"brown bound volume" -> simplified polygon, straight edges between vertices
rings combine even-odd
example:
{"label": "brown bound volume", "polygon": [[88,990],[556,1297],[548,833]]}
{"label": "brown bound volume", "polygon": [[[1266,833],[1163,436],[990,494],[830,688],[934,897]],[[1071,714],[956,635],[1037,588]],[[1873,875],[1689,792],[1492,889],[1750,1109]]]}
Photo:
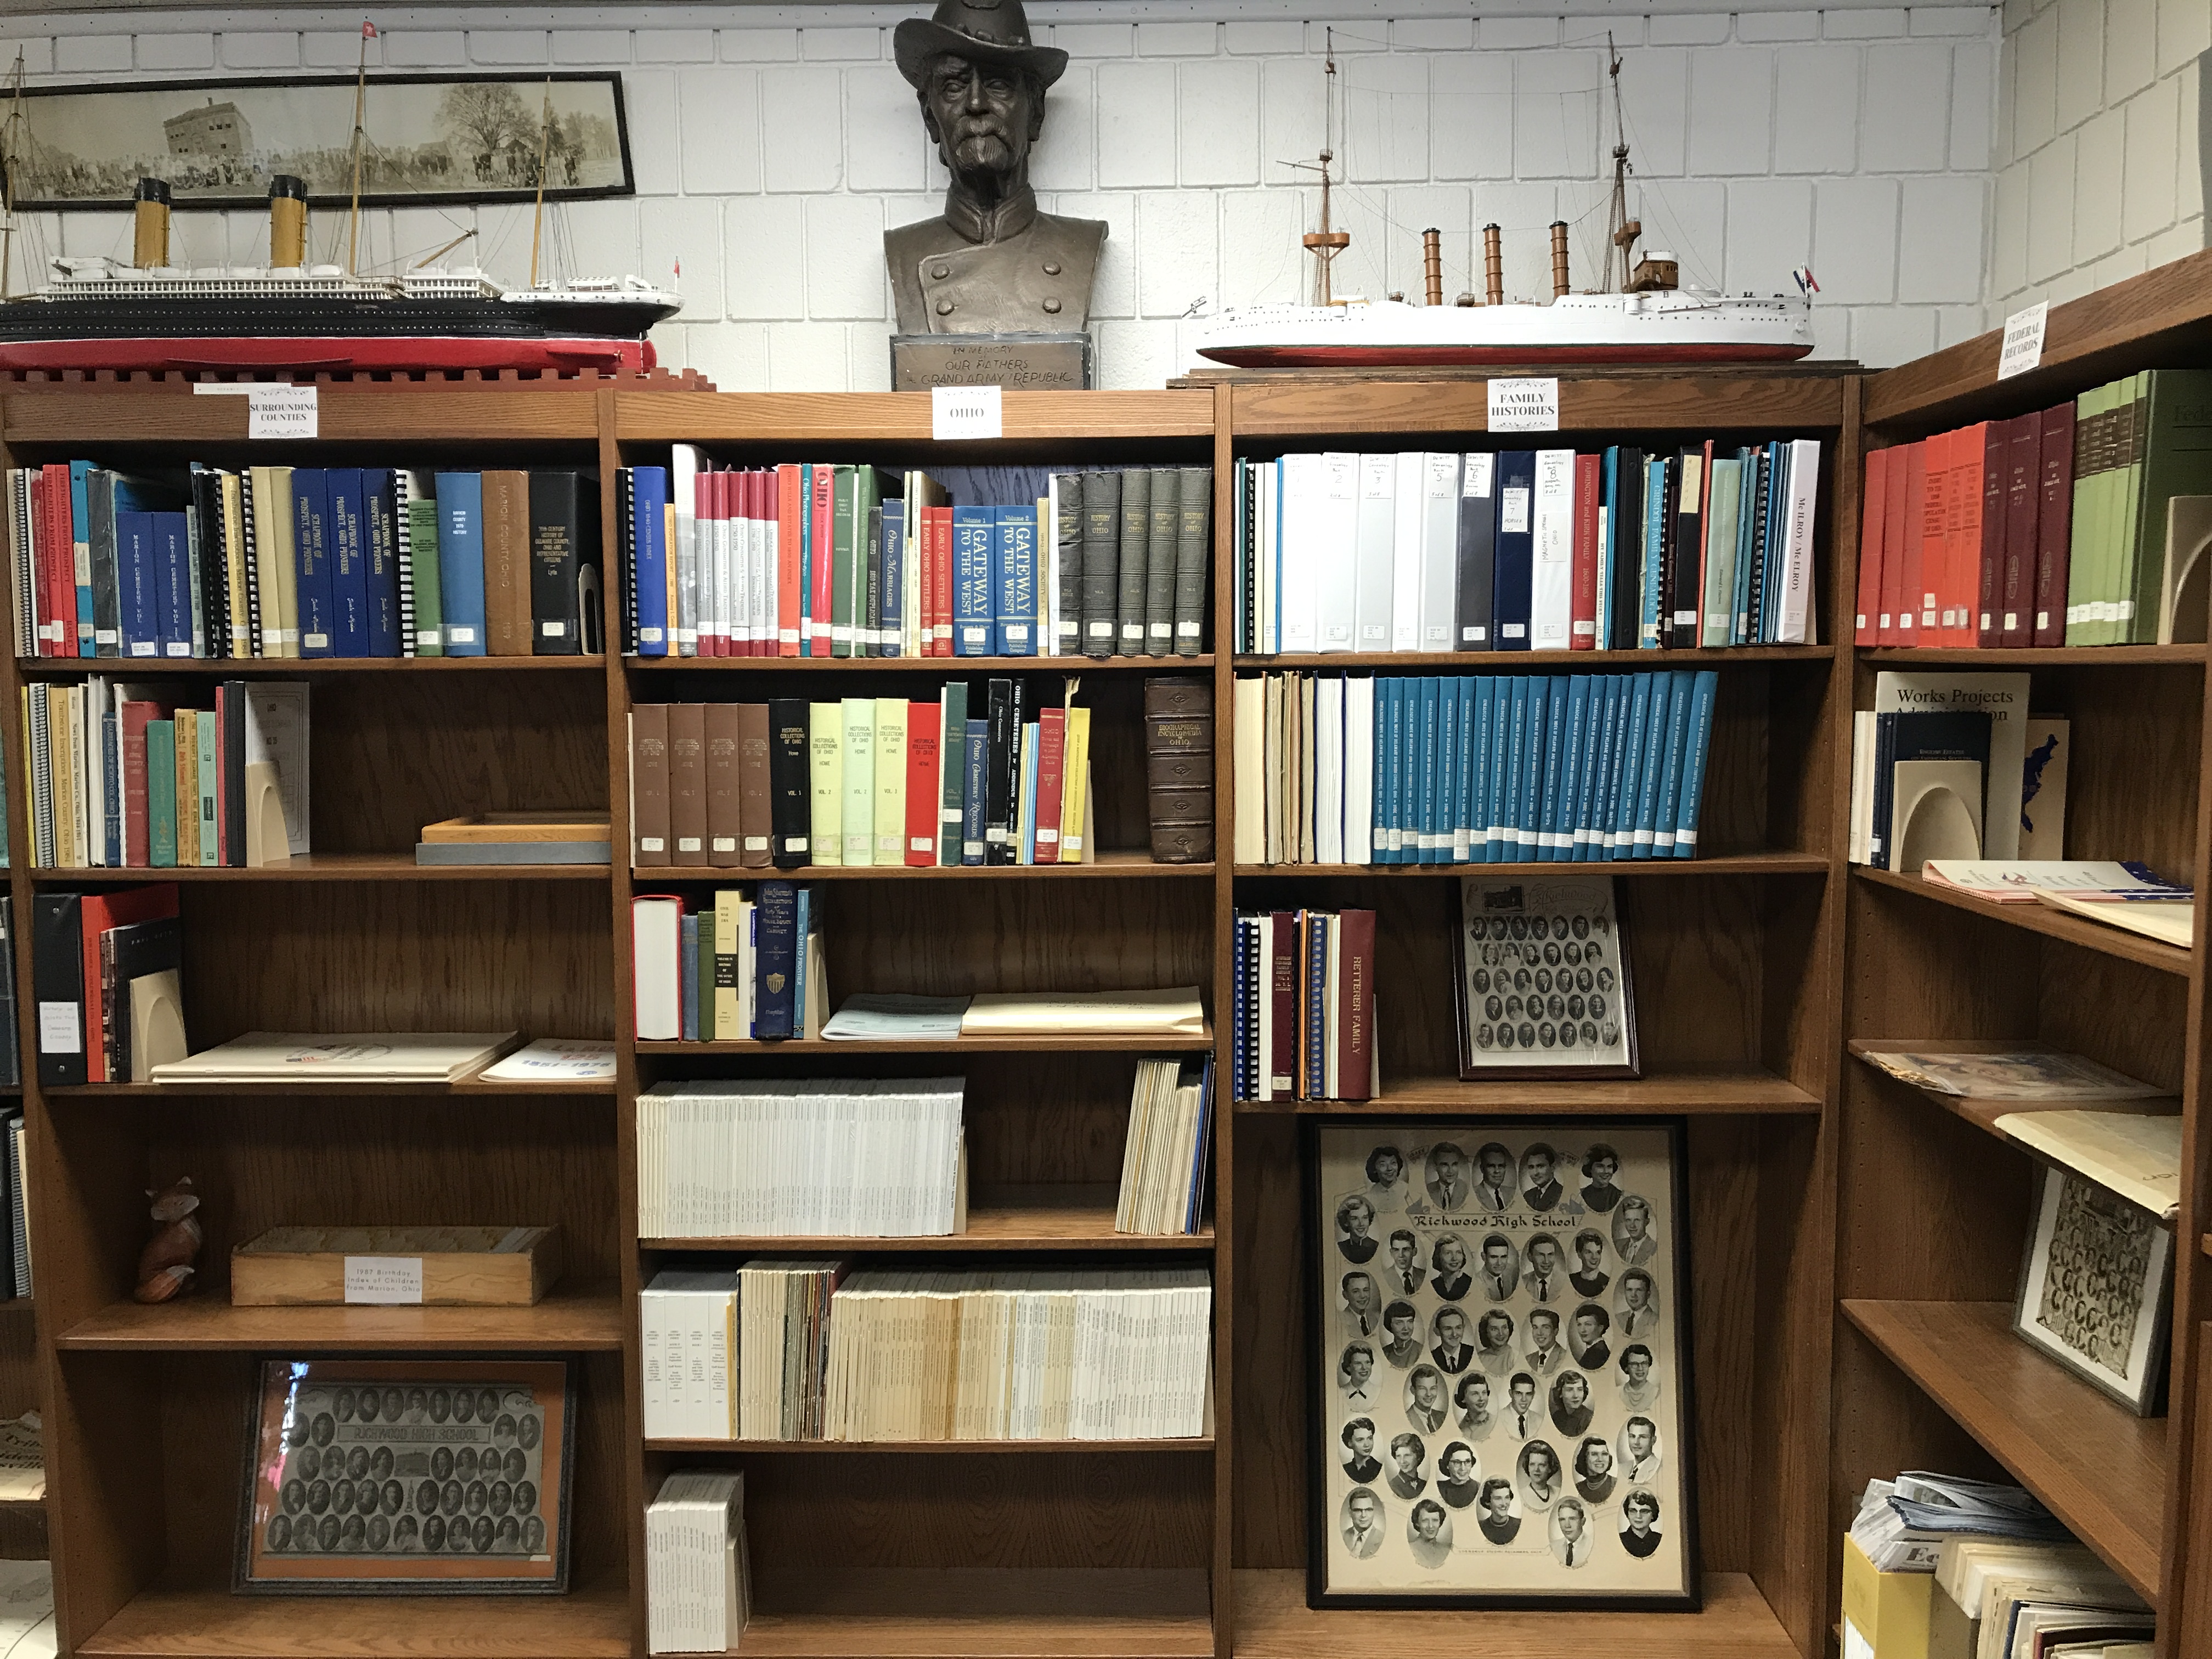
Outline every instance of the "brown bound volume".
{"label": "brown bound volume", "polygon": [[530,481],[528,473],[518,471],[485,471],[482,475],[483,509],[483,550],[488,655],[534,655],[532,619]]}
{"label": "brown bound volume", "polygon": [[740,796],[740,726],[738,705],[714,703],[704,706],[704,762],[706,785],[707,864],[720,867],[736,867],[740,862],[742,813]]}
{"label": "brown bound volume", "polygon": [[707,866],[708,825],[707,776],[705,749],[706,707],[700,704],[668,705],[669,801],[672,850],[670,862],[677,866]]}
{"label": "brown bound volume", "polygon": [[1340,1051],[1339,1077],[1334,1080],[1334,1098],[1364,1101],[1371,1097],[1375,1016],[1374,975],[1376,939],[1376,914],[1373,910],[1348,908],[1340,912],[1338,983]]}
{"label": "brown bound volume", "polygon": [[770,751],[769,706],[763,702],[732,705],[736,719],[741,828],[738,863],[745,867],[769,867],[772,862],[772,830],[773,800],[769,770]]}
{"label": "brown bound volume", "polygon": [[667,866],[672,863],[668,708],[665,705],[635,705],[630,714],[633,865],[640,867]]}
{"label": "brown bound volume", "polygon": [[1206,862],[1213,858],[1214,829],[1212,690],[1209,679],[1176,676],[1149,678],[1145,691],[1147,789],[1152,857],[1157,863]]}

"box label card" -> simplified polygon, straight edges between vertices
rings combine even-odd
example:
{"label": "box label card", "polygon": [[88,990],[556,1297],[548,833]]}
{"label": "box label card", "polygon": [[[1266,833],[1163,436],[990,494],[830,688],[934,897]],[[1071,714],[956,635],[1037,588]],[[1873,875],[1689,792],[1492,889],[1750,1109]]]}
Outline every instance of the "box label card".
{"label": "box label card", "polygon": [[392,1305],[420,1305],[423,1298],[423,1265],[421,1257],[379,1257],[348,1255],[343,1260],[343,1297],[347,1304]]}

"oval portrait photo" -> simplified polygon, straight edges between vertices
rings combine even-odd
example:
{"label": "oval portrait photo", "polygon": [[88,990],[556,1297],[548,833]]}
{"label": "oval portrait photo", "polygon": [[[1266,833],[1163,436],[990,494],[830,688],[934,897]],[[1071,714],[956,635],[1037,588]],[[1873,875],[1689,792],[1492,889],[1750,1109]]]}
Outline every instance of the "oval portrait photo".
{"label": "oval portrait photo", "polygon": [[1520,1255],[1511,1238],[1503,1232],[1491,1232],[1483,1237],[1480,1255],[1480,1285],[1485,1298],[1495,1304],[1511,1300],[1519,1288]]}
{"label": "oval portrait photo", "polygon": [[1503,1309],[1491,1309],[1480,1314],[1476,1325],[1478,1358],[1483,1369],[1501,1379],[1519,1368],[1519,1358],[1516,1345],[1516,1326],[1512,1316]]}
{"label": "oval portrait photo", "polygon": [[1607,1243],[1602,1233],[1586,1228],[1575,1235],[1571,1246],[1576,1265],[1569,1275],[1569,1282],[1579,1296],[1594,1298],[1602,1294],[1612,1280],[1605,1267]]}
{"label": "oval portrait photo", "polygon": [[1565,1192],[1557,1173],[1557,1153],[1548,1144],[1539,1142],[1531,1144],[1522,1153],[1519,1173],[1522,1200],[1531,1210],[1541,1212],[1553,1211],[1560,1206]]}
{"label": "oval portrait photo", "polygon": [[1560,1498],[1564,1484],[1564,1473],[1557,1452],[1548,1440],[1532,1440],[1522,1447],[1516,1463],[1516,1484],[1524,1508],[1533,1510],[1547,1510]]}
{"label": "oval portrait photo", "polygon": [[1459,1431],[1470,1440],[1479,1442],[1486,1439],[1496,1426],[1495,1392],[1490,1377],[1480,1369],[1462,1376],[1455,1386],[1452,1396]]}
{"label": "oval portrait photo", "polygon": [[1372,1200],[1364,1194],[1355,1194],[1345,1199],[1339,1206],[1335,1218],[1337,1249],[1347,1261],[1359,1265],[1368,1264],[1376,1254],[1380,1243],[1374,1235],[1376,1211]]}
{"label": "oval portrait photo", "polygon": [[1430,1358],[1441,1371],[1455,1376],[1468,1370],[1475,1358],[1468,1313],[1460,1307],[1447,1305],[1437,1311],[1432,1322]]}
{"label": "oval portrait photo", "polygon": [[1381,1346],[1382,1357],[1398,1370],[1405,1370],[1419,1359],[1422,1352],[1419,1311],[1412,1302],[1398,1299],[1389,1304],[1382,1312],[1383,1328]]}
{"label": "oval portrait photo", "polygon": [[1345,1547],[1355,1559],[1370,1559],[1381,1549],[1386,1518],[1379,1495],[1364,1486],[1348,1493],[1339,1509],[1339,1532]]}
{"label": "oval portrait photo", "polygon": [[1589,1565],[1594,1543],[1589,1511],[1578,1498],[1565,1497],[1553,1508],[1549,1535],[1553,1553],[1562,1565],[1573,1570]]}
{"label": "oval portrait photo", "polygon": [[1659,1334],[1660,1310],[1655,1279],[1646,1269],[1632,1267],[1620,1273],[1615,1285],[1614,1325],[1618,1339],[1651,1341]]}
{"label": "oval portrait photo", "polygon": [[1380,1329],[1382,1298],[1375,1277],[1365,1269],[1355,1269],[1341,1275],[1338,1284],[1338,1304],[1345,1334],[1349,1337],[1374,1337]]}
{"label": "oval portrait photo", "polygon": [[1374,1147],[1368,1154],[1364,1165],[1368,1185],[1365,1194],[1378,1212],[1399,1211],[1404,1207],[1406,1174],[1404,1158],[1398,1146],[1385,1145]]}
{"label": "oval portrait photo", "polygon": [[1519,1500],[1510,1480],[1492,1477],[1483,1481],[1479,1499],[1480,1516],[1478,1528],[1486,1540],[1492,1545],[1504,1546],[1512,1543],[1519,1534],[1522,1519]]}
{"label": "oval portrait photo", "polygon": [[1618,1540],[1631,1555],[1645,1559],[1656,1552],[1662,1540],[1659,1529],[1660,1500],[1651,1492],[1639,1489],[1630,1492],[1623,1500]]}
{"label": "oval portrait photo", "polygon": [[1619,1392],[1622,1405],[1632,1411],[1648,1412],[1661,1395],[1661,1383],[1654,1373],[1655,1358],[1650,1346],[1639,1341],[1629,1344],[1620,1351]]}
{"label": "oval portrait photo", "polygon": [[1429,1150],[1425,1167],[1425,1186],[1430,1203],[1438,1211],[1449,1215],[1469,1208],[1472,1182],[1468,1160],[1463,1149],[1455,1143],[1444,1140]]}
{"label": "oval portrait photo", "polygon": [[1631,1485],[1643,1484],[1656,1479],[1663,1460],[1664,1450],[1653,1419],[1638,1413],[1629,1418],[1622,1427],[1618,1449],[1619,1474],[1622,1480]]}
{"label": "oval portrait photo", "polygon": [[1616,1488],[1615,1460],[1611,1444],[1601,1436],[1592,1436],[1583,1439],[1577,1449],[1572,1472],[1577,1493],[1588,1502],[1602,1504],[1609,1500]]}
{"label": "oval portrait photo", "polygon": [[1342,1408],[1355,1414],[1373,1413],[1380,1403],[1381,1393],[1375,1381],[1376,1360],[1374,1343],[1359,1339],[1346,1345],[1340,1354],[1336,1373],[1336,1383]]}
{"label": "oval portrait photo", "polygon": [[1452,1522],[1444,1505],[1431,1498],[1415,1503],[1409,1516],[1407,1536],[1415,1561],[1425,1568],[1437,1569],[1448,1563],[1452,1549]]}
{"label": "oval portrait photo", "polygon": [[1616,1182],[1620,1165],[1620,1155],[1611,1146],[1596,1142],[1586,1151],[1580,1164],[1583,1183],[1580,1195],[1585,1207],[1594,1212],[1604,1213],[1612,1212],[1623,1197]]}
{"label": "oval portrait photo", "polygon": [[1427,1449],[1421,1437],[1409,1431],[1395,1436],[1389,1444],[1389,1463],[1386,1483],[1397,1497],[1409,1500],[1420,1496],[1429,1484],[1426,1468]]}
{"label": "oval portrait photo", "polygon": [[1436,1497],[1453,1510],[1464,1510],[1474,1504],[1480,1496],[1481,1471],[1479,1459],[1473,1447],[1464,1441],[1454,1440],[1446,1445],[1437,1461]]}
{"label": "oval portrait photo", "polygon": [[1616,1253],[1623,1263],[1631,1267],[1641,1267],[1651,1261],[1658,1250],[1653,1233],[1653,1216],[1650,1202],[1636,1194],[1623,1194],[1612,1212],[1612,1237]]}
{"label": "oval portrait photo", "polygon": [[1426,1277],[1419,1255],[1419,1248],[1413,1231],[1401,1227],[1389,1233],[1386,1260],[1376,1264],[1376,1269],[1384,1284],[1387,1294],[1395,1297],[1416,1295],[1423,1289]]}
{"label": "oval portrait photo", "polygon": [[1363,1415],[1346,1421],[1340,1431],[1340,1460],[1348,1477],[1357,1483],[1366,1484],[1380,1480],[1384,1467],[1376,1455],[1376,1427],[1372,1419]]}
{"label": "oval portrait photo", "polygon": [[1562,1436],[1580,1437],[1590,1427],[1594,1413],[1589,1401],[1589,1385],[1588,1378],[1579,1371],[1570,1370],[1561,1373],[1553,1384],[1549,1395],[1549,1413],[1553,1425]]}
{"label": "oval portrait photo", "polygon": [[[1515,1161],[1508,1146],[1494,1141],[1483,1144],[1476,1152],[1477,1180],[1474,1207],[1487,1213],[1502,1213],[1514,1208],[1518,1201],[1514,1182]],[[1504,1016],[1502,1007],[1490,1017],[1494,1020]]]}
{"label": "oval portrait photo", "polygon": [[1431,1248],[1431,1287],[1437,1297],[1448,1301],[1457,1301],[1466,1296],[1471,1285],[1467,1245],[1456,1233],[1446,1232],[1437,1237]]}
{"label": "oval portrait photo", "polygon": [[1577,1364],[1585,1370],[1601,1370],[1612,1355],[1607,1337],[1611,1326],[1611,1317],[1603,1308],[1591,1302],[1577,1306],[1571,1316],[1568,1344]]}
{"label": "oval portrait photo", "polygon": [[1407,1422],[1415,1430],[1426,1435],[1442,1431],[1449,1417],[1448,1389],[1443,1377],[1431,1364],[1421,1364],[1408,1374],[1404,1393],[1404,1407]]}

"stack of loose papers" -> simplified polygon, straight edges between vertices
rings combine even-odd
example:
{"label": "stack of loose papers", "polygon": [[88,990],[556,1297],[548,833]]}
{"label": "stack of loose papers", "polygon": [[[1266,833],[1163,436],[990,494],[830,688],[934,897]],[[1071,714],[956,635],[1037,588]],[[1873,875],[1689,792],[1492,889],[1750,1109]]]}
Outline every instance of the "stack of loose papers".
{"label": "stack of loose papers", "polygon": [[665,1480],[646,1515],[649,1653],[723,1653],[737,1649],[750,1612],[750,1583],[744,1522],[744,1487],[741,1472],[718,1469],[676,1471]]}
{"label": "stack of loose papers", "polygon": [[581,1081],[611,1079],[617,1074],[614,1046],[611,1041],[583,1039],[541,1038],[494,1064],[482,1073],[482,1080],[509,1082]]}
{"label": "stack of loose papers", "polygon": [[57,1646],[50,1565],[46,1560],[0,1561],[0,1659],[53,1659]]}
{"label": "stack of loose papers", "polygon": [[962,1036],[1133,1034],[1161,1036],[1203,1036],[1206,1019],[1196,987],[1085,993],[981,994],[971,1000],[961,1025]]}
{"label": "stack of loose papers", "polygon": [[2078,1055],[2029,1044],[1984,1052],[1856,1049],[1863,1059],[1891,1076],[1927,1092],[1960,1098],[2031,1102],[2142,1100],[2160,1097],[2169,1092]]}
{"label": "stack of loose papers", "polygon": [[300,1083],[308,1080],[397,1084],[452,1083],[477,1072],[517,1042],[519,1033],[428,1033],[304,1034],[256,1031],[183,1060],[155,1066],[150,1074],[155,1084],[207,1083]]}
{"label": "stack of loose papers", "polygon": [[1138,1061],[1115,1220],[1116,1233],[1149,1235],[1186,1235],[1196,1232],[1201,1209],[1211,1102],[1211,1061],[1146,1059]]}
{"label": "stack of loose papers", "polygon": [[2166,1222],[2178,1216],[2182,1152],[2182,1120],[2179,1115],[2068,1109],[2007,1114],[1995,1120],[1996,1131],[2098,1183]]}
{"label": "stack of loose papers", "polygon": [[2191,889],[2167,882],[2139,861],[2085,861],[2037,860],[1992,861],[1929,860],[1923,866],[1923,879],[1996,902],[2032,902],[2042,893],[2159,901],[2191,898]]}
{"label": "stack of loose papers", "polygon": [[[46,1480],[43,1459],[41,1419],[37,1412],[27,1412],[19,1419],[0,1423],[0,1502],[40,1501],[45,1495]],[[0,1656],[6,1652],[4,1646],[0,1646]]]}
{"label": "stack of loose papers", "polygon": [[1876,1479],[1869,1481],[1849,1532],[1877,1571],[1936,1571],[1944,1540],[1965,1536],[2057,1541],[2069,1537],[2062,1524],[2033,1497],[2020,1487],[1925,1472],[1905,1472],[1893,1480]]}
{"label": "stack of loose papers", "polygon": [[953,1041],[962,1034],[962,1019],[969,1006],[969,998],[936,998],[900,994],[863,994],[852,996],[822,1028],[822,1037],[830,1040]]}

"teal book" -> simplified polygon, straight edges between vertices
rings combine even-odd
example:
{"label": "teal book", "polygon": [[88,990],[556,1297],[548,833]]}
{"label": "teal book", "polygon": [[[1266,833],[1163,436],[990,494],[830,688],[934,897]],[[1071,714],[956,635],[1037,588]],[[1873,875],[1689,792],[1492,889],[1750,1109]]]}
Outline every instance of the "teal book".
{"label": "teal book", "polygon": [[1400,861],[1402,823],[1399,792],[1399,762],[1402,680],[1396,676],[1377,678],[1376,789],[1375,863],[1394,866]]}
{"label": "teal book", "polygon": [[1590,724],[1590,676],[1580,674],[1567,678],[1566,739],[1562,750],[1565,770],[1559,787],[1559,808],[1555,820],[1551,857],[1555,861],[1570,861],[1578,858],[1584,838],[1582,810],[1590,769],[1589,750]]}
{"label": "teal book", "polygon": [[1437,826],[1439,806],[1438,773],[1443,746],[1449,738],[1443,729],[1440,677],[1425,676],[1420,680],[1422,737],[1418,752],[1420,793],[1418,814],[1419,843],[1414,862],[1431,864],[1437,862]]}
{"label": "teal book", "polygon": [[148,767],[149,866],[170,869],[177,866],[178,831],[173,720],[149,720],[145,731]]}
{"label": "teal book", "polygon": [[1717,671],[1698,671],[1690,701],[1682,783],[1675,821],[1674,855],[1679,858],[1693,858],[1697,853],[1698,829],[1717,685]]}
{"label": "teal book", "polygon": [[441,657],[445,655],[439,526],[439,505],[434,496],[410,495],[402,522],[409,541],[403,556],[410,576],[414,605],[415,654],[419,657]]}
{"label": "teal book", "polygon": [[1598,742],[1595,752],[1592,805],[1585,817],[1589,833],[1581,857],[1586,860],[1601,860],[1610,857],[1612,810],[1617,790],[1622,717],[1626,694],[1631,677],[1617,674],[1603,676]]}
{"label": "teal book", "polygon": [[1689,695],[1694,677],[1689,671],[1676,671],[1668,675],[1664,722],[1658,720],[1657,696],[1661,688],[1655,687],[1655,735],[1652,765],[1658,775],[1647,821],[1651,834],[1648,843],[1639,842],[1639,856],[1669,858],[1673,857],[1674,819],[1680,779],[1683,742],[1686,732]]}
{"label": "teal book", "polygon": [[1491,707],[1485,733],[1489,761],[1484,787],[1484,809],[1481,821],[1485,846],[1481,856],[1484,862],[1501,862],[1507,858],[1504,828],[1510,747],[1513,678],[1501,676],[1492,678]]}
{"label": "teal book", "polygon": [[198,799],[195,804],[199,817],[198,842],[200,866],[211,866],[218,864],[220,831],[217,813],[217,794],[220,780],[217,764],[216,720],[204,712],[195,722],[198,747],[197,773]]}
{"label": "teal book", "polygon": [[1474,781],[1480,769],[1475,707],[1475,678],[1460,675],[1453,679],[1457,703],[1460,741],[1452,756],[1452,845],[1448,857],[1454,863],[1470,862],[1474,841],[1472,806]]}
{"label": "teal book", "polygon": [[1618,797],[1613,817],[1614,843],[1611,858],[1627,860],[1634,856],[1637,807],[1641,788],[1644,733],[1649,716],[1652,674],[1641,672],[1633,677],[1624,734]]}

